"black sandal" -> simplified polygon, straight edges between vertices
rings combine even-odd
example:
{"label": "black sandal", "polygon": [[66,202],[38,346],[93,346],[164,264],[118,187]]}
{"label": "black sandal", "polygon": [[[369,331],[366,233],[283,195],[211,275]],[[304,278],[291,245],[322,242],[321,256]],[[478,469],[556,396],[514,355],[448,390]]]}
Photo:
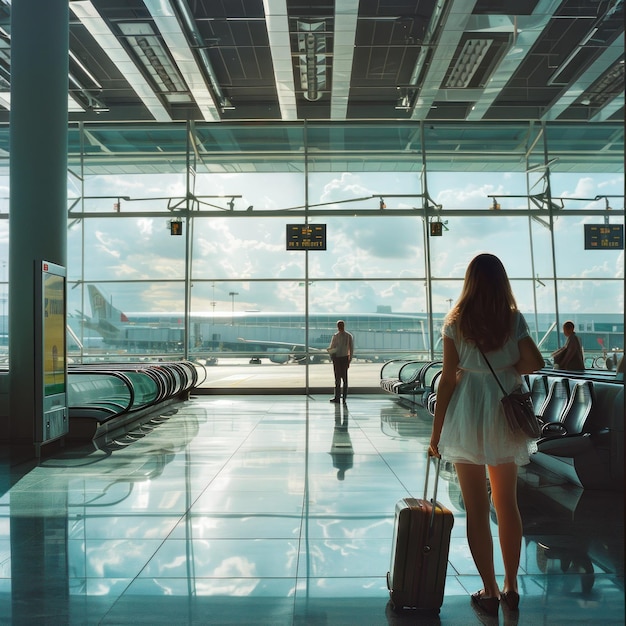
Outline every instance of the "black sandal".
{"label": "black sandal", "polygon": [[508,608],[509,610],[514,611],[518,610],[519,600],[520,598],[518,593],[514,590],[510,590],[501,594],[500,598]]}
{"label": "black sandal", "polygon": [[497,616],[499,607],[499,597],[484,597],[484,590],[481,590],[471,595],[471,600],[476,607],[489,616]]}

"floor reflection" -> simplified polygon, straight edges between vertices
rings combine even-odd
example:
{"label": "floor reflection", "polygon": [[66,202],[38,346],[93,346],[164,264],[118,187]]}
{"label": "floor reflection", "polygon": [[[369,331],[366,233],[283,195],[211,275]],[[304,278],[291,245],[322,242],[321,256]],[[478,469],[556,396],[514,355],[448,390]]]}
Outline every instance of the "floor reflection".
{"label": "floor reflection", "polygon": [[346,406],[342,404],[335,404],[335,422],[330,453],[333,461],[333,467],[337,469],[337,480],[344,480],[346,471],[353,467],[354,451],[349,431],[349,412]]}
{"label": "floor reflection", "polygon": [[[463,502],[453,466],[442,464],[437,498],[455,514],[444,602],[440,616],[398,615],[389,610],[386,575],[390,562],[394,506],[401,497],[422,497],[431,417],[397,404],[386,395],[356,395],[345,405],[329,405],[327,396],[206,396],[195,398],[105,448],[69,449],[18,471],[5,461],[0,523],[0,623],[15,624],[359,624],[479,624],[484,619],[472,611],[468,595],[481,586],[465,541]],[[524,524],[524,542],[520,575],[521,611],[514,615],[501,611],[499,624],[624,624],[623,493],[583,491],[530,464],[520,472],[519,496]],[[501,558],[496,555],[497,574],[503,576]],[[491,528],[497,537],[495,515]]]}

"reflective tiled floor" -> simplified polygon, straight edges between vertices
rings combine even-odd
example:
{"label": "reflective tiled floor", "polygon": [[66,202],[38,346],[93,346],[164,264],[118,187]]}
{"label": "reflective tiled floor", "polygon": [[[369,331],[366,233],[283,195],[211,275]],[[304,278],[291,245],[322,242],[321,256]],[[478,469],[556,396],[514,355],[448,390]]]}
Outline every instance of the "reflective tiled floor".
{"label": "reflective tiled floor", "polygon": [[[431,420],[396,404],[391,396],[374,394],[350,398],[347,407],[330,404],[327,396],[201,396],[172,408],[139,431],[104,450],[69,448],[35,466],[3,466],[0,506],[0,624],[201,624],[274,625],[497,624],[472,611],[468,595],[481,587],[465,539],[465,519],[453,471],[443,465],[437,498],[455,513],[444,602],[438,618],[412,613],[398,615],[389,610],[386,577],[390,559],[394,505],[402,496],[422,496]],[[525,530],[520,577],[521,605],[518,615],[500,611],[499,624],[624,624],[623,494],[582,491],[531,465],[520,474],[520,498]],[[502,562],[496,548],[498,574],[502,577]]]}

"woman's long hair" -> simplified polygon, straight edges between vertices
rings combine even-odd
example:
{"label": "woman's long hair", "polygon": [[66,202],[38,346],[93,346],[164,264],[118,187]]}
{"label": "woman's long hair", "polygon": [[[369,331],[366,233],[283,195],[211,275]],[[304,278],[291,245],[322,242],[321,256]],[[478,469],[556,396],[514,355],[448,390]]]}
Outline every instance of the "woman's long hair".
{"label": "woman's long hair", "polygon": [[476,256],[468,265],[460,298],[446,317],[445,323],[456,323],[464,340],[474,343],[485,352],[501,348],[510,336],[512,328],[512,312],[517,311],[517,306],[505,268],[497,256],[487,253]]}

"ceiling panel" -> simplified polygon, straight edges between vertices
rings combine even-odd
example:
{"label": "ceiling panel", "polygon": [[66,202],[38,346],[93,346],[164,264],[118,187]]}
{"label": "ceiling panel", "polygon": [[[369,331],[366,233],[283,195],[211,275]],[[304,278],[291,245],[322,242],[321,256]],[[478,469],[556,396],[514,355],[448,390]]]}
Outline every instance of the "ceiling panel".
{"label": "ceiling panel", "polygon": [[[182,121],[264,122],[318,121],[438,122],[494,122],[565,121],[575,123],[611,123],[624,118],[624,0],[519,0],[505,3],[496,0],[152,0],[70,0],[70,74],[68,84],[72,101],[78,103],[69,114],[71,122]],[[9,123],[11,8],[5,2],[0,7],[0,123]]]}

